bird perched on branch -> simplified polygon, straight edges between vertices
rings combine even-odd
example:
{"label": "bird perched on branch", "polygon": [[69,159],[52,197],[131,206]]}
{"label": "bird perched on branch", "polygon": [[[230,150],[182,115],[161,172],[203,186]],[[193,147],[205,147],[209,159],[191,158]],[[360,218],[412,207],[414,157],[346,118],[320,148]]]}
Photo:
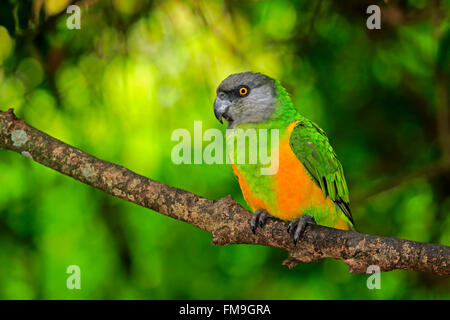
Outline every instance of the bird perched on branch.
{"label": "bird perched on branch", "polygon": [[[233,170],[238,179],[245,200],[254,213],[250,221],[251,230],[255,233],[258,226],[263,227],[269,217],[289,221],[288,231],[293,238],[294,244],[298,241],[308,224],[318,224],[341,229],[353,229],[354,225],[349,205],[349,193],[342,167],[325,133],[318,125],[299,114],[295,108],[289,95],[279,82],[265,75],[258,73],[246,72],[231,75],[222,81],[218,87],[214,107],[215,116],[222,124],[222,117],[227,121],[229,129],[242,129],[240,134],[245,134],[245,130],[254,129],[277,130],[279,139],[277,147],[268,146],[269,152],[278,156],[278,170],[272,174],[262,174],[260,169],[264,164],[259,160],[255,163],[238,163],[233,159]],[[249,152],[250,142],[240,147]]]}

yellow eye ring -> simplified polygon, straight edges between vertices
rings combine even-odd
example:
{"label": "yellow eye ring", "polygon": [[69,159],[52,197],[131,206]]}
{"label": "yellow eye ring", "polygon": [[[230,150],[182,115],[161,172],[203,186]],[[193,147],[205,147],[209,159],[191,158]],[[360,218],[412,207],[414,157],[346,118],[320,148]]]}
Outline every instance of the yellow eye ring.
{"label": "yellow eye ring", "polygon": [[241,87],[239,90],[239,92],[241,96],[244,96],[248,93],[248,89],[244,87]]}

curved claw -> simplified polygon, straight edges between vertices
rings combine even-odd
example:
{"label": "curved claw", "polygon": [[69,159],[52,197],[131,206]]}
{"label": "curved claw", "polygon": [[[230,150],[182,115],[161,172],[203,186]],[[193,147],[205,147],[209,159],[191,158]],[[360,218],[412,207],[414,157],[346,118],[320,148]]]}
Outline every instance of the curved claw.
{"label": "curved claw", "polygon": [[250,226],[253,233],[255,234],[258,226],[262,228],[265,224],[267,221],[267,219],[272,217],[266,210],[262,209],[259,209],[255,211],[250,220]]}
{"label": "curved claw", "polygon": [[293,237],[294,245],[295,245],[303,234],[308,224],[314,225],[317,223],[316,222],[312,216],[308,215],[302,215],[302,216],[290,222],[287,227],[287,232]]}

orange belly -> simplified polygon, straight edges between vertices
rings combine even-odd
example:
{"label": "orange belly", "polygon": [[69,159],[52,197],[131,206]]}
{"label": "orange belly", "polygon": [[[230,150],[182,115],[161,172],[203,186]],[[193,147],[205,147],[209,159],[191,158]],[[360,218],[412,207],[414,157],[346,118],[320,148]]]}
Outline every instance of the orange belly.
{"label": "orange belly", "polygon": [[[271,185],[268,189],[272,193],[269,195],[255,195],[249,183],[235,165],[233,165],[233,170],[238,179],[244,198],[252,211],[259,209],[265,209],[273,216],[283,220],[290,221],[304,214],[310,214],[314,216],[319,224],[322,224],[347,229],[346,223],[341,223],[343,219],[336,219],[336,210],[334,204],[329,197],[325,198],[321,189],[316,185],[308,174],[303,165],[297,158],[291,149],[289,142],[289,136],[296,123],[292,123],[288,128],[287,133],[280,139],[279,152],[279,168],[277,173],[270,179]],[[320,220],[326,221],[326,223],[320,223]]]}
{"label": "orange belly", "polygon": [[310,207],[318,208],[329,211],[330,213],[334,213],[334,205],[330,198],[325,199],[324,195],[321,189],[316,185],[308,174],[303,165],[297,158],[291,149],[289,143],[289,139],[280,140],[279,159],[279,169],[275,177],[274,193],[275,193],[279,218],[285,220],[292,220],[303,214],[305,210],[312,208]]}

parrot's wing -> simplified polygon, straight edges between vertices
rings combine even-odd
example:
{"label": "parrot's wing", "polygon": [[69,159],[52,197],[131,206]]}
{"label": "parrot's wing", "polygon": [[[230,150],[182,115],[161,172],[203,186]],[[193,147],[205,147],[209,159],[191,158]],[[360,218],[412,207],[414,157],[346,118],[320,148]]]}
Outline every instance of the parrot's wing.
{"label": "parrot's wing", "polygon": [[353,225],[353,220],[349,206],[349,191],[345,179],[342,166],[337,157],[324,131],[311,121],[305,120],[297,123],[290,136],[290,145],[292,150],[318,187],[320,187],[325,197],[329,196],[333,202],[337,205]]}

